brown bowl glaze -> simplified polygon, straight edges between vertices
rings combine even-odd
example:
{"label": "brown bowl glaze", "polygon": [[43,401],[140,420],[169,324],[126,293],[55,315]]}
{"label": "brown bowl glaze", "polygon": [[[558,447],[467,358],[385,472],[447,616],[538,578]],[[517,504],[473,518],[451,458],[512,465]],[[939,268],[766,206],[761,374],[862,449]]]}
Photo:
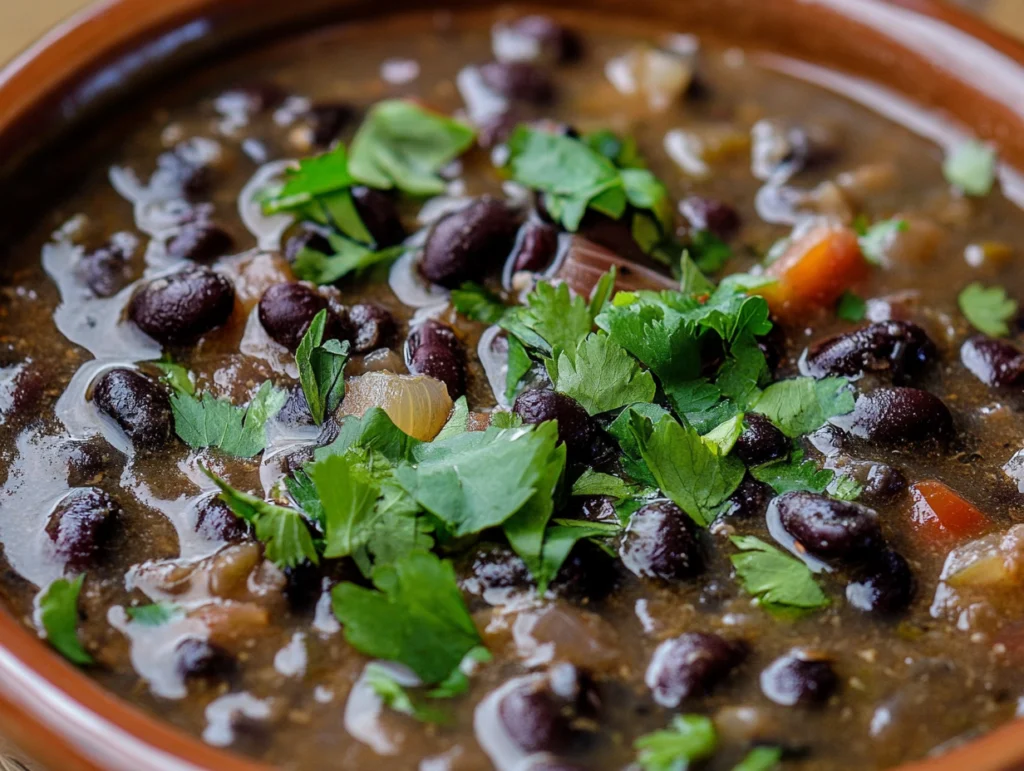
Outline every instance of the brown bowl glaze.
{"label": "brown bowl glaze", "polygon": [[[628,7],[631,18],[657,19],[661,28],[692,31],[760,51],[779,53],[879,83],[926,108],[933,109],[997,145],[1008,165],[1024,169],[1024,47],[968,16],[934,0],[631,0]],[[234,44],[283,33],[319,20],[370,17],[381,4],[364,0],[108,0],[50,33],[0,72],[0,190],[6,174],[39,150],[169,69]],[[258,771],[265,767],[209,747],[138,710],[62,660],[17,619],[0,610],[0,725],[4,733],[49,768],[61,771]],[[1011,771],[1024,769],[1024,720],[939,756],[904,766],[902,771]],[[549,0],[548,4],[583,13],[622,13],[622,0]],[[391,0],[389,11],[428,6],[423,0]],[[439,0],[436,5],[480,7],[480,0]]]}

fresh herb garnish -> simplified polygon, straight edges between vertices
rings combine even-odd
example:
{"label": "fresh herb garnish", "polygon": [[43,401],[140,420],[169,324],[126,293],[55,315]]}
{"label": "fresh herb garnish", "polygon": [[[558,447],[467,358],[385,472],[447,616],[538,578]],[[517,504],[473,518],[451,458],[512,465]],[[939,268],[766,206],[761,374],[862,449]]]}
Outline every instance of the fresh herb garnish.
{"label": "fresh herb garnish", "polygon": [[372,579],[376,591],[345,581],[332,590],[334,612],[341,623],[348,643],[366,655],[404,664],[414,671],[425,684],[443,683],[461,663],[467,653],[481,644],[480,636],[465,605],[450,563],[426,552],[414,552],[398,559],[391,565],[378,564],[373,570]]}
{"label": "fresh herb garnish", "polygon": [[753,411],[763,414],[788,436],[794,438],[815,431],[832,418],[849,413],[854,409],[854,397],[848,381],[840,377],[830,377],[818,380],[807,377],[779,381],[767,387],[752,407]]}
{"label": "fresh herb garnish", "polygon": [[316,449],[315,455],[316,461],[332,455],[343,454],[353,447],[358,447],[378,452],[394,464],[412,460],[414,449],[422,443],[418,440],[406,434],[396,426],[384,410],[378,407],[372,407],[361,417],[353,415],[347,416],[342,420],[339,435],[332,444]]}
{"label": "fresh herb garnish", "polygon": [[512,403],[519,391],[519,385],[534,364],[525,347],[515,335],[509,334],[507,338],[508,354],[505,391],[505,397],[508,403]]}
{"label": "fresh herb garnish", "polygon": [[470,319],[487,324],[497,324],[504,315],[507,309],[499,297],[481,285],[471,282],[467,282],[457,289],[453,289],[450,294],[450,299],[453,307],[460,313]]}
{"label": "fresh herb garnish", "polygon": [[344,236],[332,232],[325,237],[333,250],[333,254],[326,254],[308,247],[301,250],[291,268],[297,278],[321,285],[333,284],[353,273],[358,273],[392,261],[398,257],[406,250],[402,245],[376,250]]}
{"label": "fresh herb garnish", "polygon": [[355,182],[348,169],[348,156],[343,145],[327,153],[299,161],[298,166],[288,171],[283,185],[262,200],[264,213],[272,214],[304,207],[319,197],[346,191]]}
{"label": "fresh herb garnish", "polygon": [[688,253],[698,268],[705,274],[710,274],[719,272],[733,256],[732,248],[709,230],[696,230],[690,237],[688,248]]}
{"label": "fresh herb garnish", "polygon": [[730,558],[738,577],[747,591],[758,598],[762,607],[773,612],[789,613],[819,609],[828,605],[829,601],[815,581],[809,568],[801,561],[784,553],[778,549],[753,536],[734,536],[730,540],[741,551]]}
{"label": "fresh herb garnish", "polygon": [[782,748],[762,746],[753,749],[746,755],[742,761],[733,768],[733,771],[773,771],[778,768],[782,757]]}
{"label": "fresh herb garnish", "polygon": [[571,491],[571,496],[607,496],[619,499],[629,497],[637,493],[635,487],[618,477],[591,469],[587,469],[573,484]]}
{"label": "fresh herb garnish", "polygon": [[820,468],[813,461],[805,460],[803,451],[796,451],[789,460],[770,463],[750,469],[750,473],[758,480],[770,485],[778,495],[793,491],[809,491],[822,494],[834,480],[834,472]]}
{"label": "fresh herb garnish", "polygon": [[67,659],[78,665],[88,665],[93,663],[93,659],[81,644],[77,634],[78,616],[78,599],[85,576],[82,574],[71,580],[60,578],[55,580],[49,586],[37,599],[39,619],[48,642]]}
{"label": "fresh herb garnish", "polygon": [[258,390],[247,407],[236,407],[229,401],[215,398],[207,392],[197,396],[177,390],[170,397],[177,435],[192,448],[212,447],[239,458],[252,458],[266,448],[266,425],[277,413],[287,400],[287,392],[275,388],[266,380]]}
{"label": "fresh herb garnish", "polygon": [[553,377],[553,382],[557,391],[567,394],[578,402],[592,415],[608,412],[635,402],[648,402],[653,400],[657,388],[650,373],[641,369],[635,360],[621,347],[613,342],[604,334],[590,334],[581,342],[573,355],[564,350],[559,354]]}
{"label": "fresh herb garnish", "polygon": [[252,525],[257,539],[264,544],[267,558],[280,567],[294,567],[307,560],[318,565],[319,559],[308,525],[299,511],[268,502],[232,487],[207,468],[201,467],[203,471],[220,489],[220,498],[234,514]]}
{"label": "fresh herb garnish", "polygon": [[908,221],[901,219],[890,219],[877,222],[871,226],[863,222],[857,227],[859,244],[863,255],[869,262],[875,265],[883,265],[886,261],[886,252],[898,233],[907,231],[909,227]]}
{"label": "fresh herb garnish", "polygon": [[159,369],[163,372],[161,379],[169,385],[173,392],[178,392],[193,395],[195,392],[195,386],[191,378],[189,371],[184,367],[171,361],[162,360],[151,362],[151,364]]}
{"label": "fresh herb garnish", "polygon": [[475,138],[475,131],[465,123],[433,112],[407,100],[385,100],[372,106],[351,144],[348,170],[355,179],[367,185],[382,189],[397,188],[413,196],[437,195],[445,191],[445,183],[437,173],[471,146]]}
{"label": "fresh herb garnish", "polygon": [[433,441],[441,441],[466,432],[468,429],[469,412],[468,401],[465,396],[461,396],[454,403],[450,417]]}
{"label": "fresh herb garnish", "polygon": [[151,627],[160,626],[182,617],[185,611],[181,606],[171,602],[159,602],[151,604],[136,606],[130,606],[125,609],[126,614],[132,622]]}
{"label": "fresh herb garnish", "polygon": [[421,722],[440,724],[446,724],[450,722],[451,717],[447,712],[424,703],[421,699],[414,699],[406,687],[402,686],[388,670],[376,663],[369,663],[364,670],[365,682],[382,701],[384,705],[398,713],[407,715]]}
{"label": "fresh herb garnish", "polygon": [[673,719],[669,727],[640,737],[633,744],[638,753],[637,762],[643,771],[686,771],[693,762],[708,758],[715,752],[718,741],[716,730],[710,718],[698,715],[677,715]]}
{"label": "fresh herb garnish", "polygon": [[353,555],[357,549],[366,545],[370,537],[380,489],[372,477],[372,470],[365,467],[353,453],[328,457],[308,467],[308,474],[314,485],[323,510],[325,536],[324,557],[337,558]]}
{"label": "fresh herb garnish", "polygon": [[948,154],[943,165],[943,172],[947,181],[972,196],[985,196],[993,189],[996,178],[996,153],[992,147],[976,140],[969,140],[959,145]]}
{"label": "fresh herb garnish", "polygon": [[858,322],[863,320],[866,316],[867,306],[865,300],[856,294],[850,291],[846,291],[840,298],[836,307],[836,314],[839,319],[851,322]]}
{"label": "fresh herb garnish", "polygon": [[582,540],[598,541],[617,536],[621,531],[621,527],[613,523],[592,522],[581,520],[555,520],[555,524],[547,529],[544,535],[542,562],[537,577],[538,591],[543,593],[556,576],[575,545]]}
{"label": "fresh herb garnish", "polygon": [[348,356],[349,342],[332,339],[324,342],[323,338],[327,321],[327,310],[323,309],[315,316],[297,348],[295,357],[301,386],[314,421],[319,427],[327,416],[333,413],[341,402],[345,389],[343,373]]}
{"label": "fresh herb garnish", "polygon": [[1018,312],[1018,303],[1008,296],[1004,288],[997,286],[987,288],[975,281],[962,290],[958,298],[958,304],[963,314],[974,327],[983,333],[995,337],[1006,337],[1010,331],[1008,323]]}

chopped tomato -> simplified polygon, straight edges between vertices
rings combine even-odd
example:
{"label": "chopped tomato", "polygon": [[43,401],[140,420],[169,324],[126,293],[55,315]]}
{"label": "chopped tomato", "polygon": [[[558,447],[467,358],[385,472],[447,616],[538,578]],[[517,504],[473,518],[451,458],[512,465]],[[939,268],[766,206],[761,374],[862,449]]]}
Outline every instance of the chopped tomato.
{"label": "chopped tomato", "polygon": [[855,232],[847,227],[829,224],[813,227],[808,233],[792,242],[782,255],[767,268],[767,275],[776,279],[775,283],[763,287],[758,291],[765,297],[774,313],[785,318],[801,313],[832,306],[844,292],[867,277],[870,267],[863,255]]}
{"label": "chopped tomato", "polygon": [[913,505],[911,520],[915,530],[929,542],[941,542],[979,536],[989,529],[990,522],[987,516],[946,485],[936,480],[927,480],[912,485],[911,490]]}

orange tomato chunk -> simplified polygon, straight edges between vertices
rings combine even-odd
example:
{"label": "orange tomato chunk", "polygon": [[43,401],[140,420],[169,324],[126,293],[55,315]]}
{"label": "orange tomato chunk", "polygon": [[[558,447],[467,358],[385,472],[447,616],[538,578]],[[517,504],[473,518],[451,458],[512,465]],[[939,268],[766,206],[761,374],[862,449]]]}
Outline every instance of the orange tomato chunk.
{"label": "orange tomato chunk", "polygon": [[767,268],[766,274],[777,281],[758,290],[768,302],[773,312],[785,318],[833,305],[844,292],[867,277],[870,267],[861,251],[856,233],[848,227],[824,224],[815,227],[803,236],[793,241],[781,256]]}
{"label": "orange tomato chunk", "polygon": [[979,536],[989,529],[990,521],[986,515],[946,485],[936,480],[927,480],[912,485],[910,489],[913,502],[911,519],[914,529],[928,542],[941,542]]}

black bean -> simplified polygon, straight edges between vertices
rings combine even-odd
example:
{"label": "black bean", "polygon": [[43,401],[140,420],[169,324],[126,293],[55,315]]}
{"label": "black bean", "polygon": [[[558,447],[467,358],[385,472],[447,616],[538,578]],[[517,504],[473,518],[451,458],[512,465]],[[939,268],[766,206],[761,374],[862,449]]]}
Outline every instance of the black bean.
{"label": "black bean", "polygon": [[307,560],[295,566],[287,567],[283,569],[286,579],[284,594],[291,610],[296,613],[303,613],[309,611],[317,602],[322,592],[323,574],[320,567]]}
{"label": "black bean", "polygon": [[770,502],[774,496],[774,491],[769,485],[756,479],[748,473],[728,500],[728,506],[723,513],[724,516],[747,520],[758,520],[764,517]]}
{"label": "black bean", "polygon": [[865,373],[889,373],[896,384],[907,382],[922,372],[937,356],[936,346],[920,326],[908,321],[891,320],[869,325],[860,329],[831,338],[815,345],[808,352],[803,362],[805,373],[818,378],[832,375],[855,376]]}
{"label": "black bean", "polygon": [[394,195],[388,192],[365,186],[355,186],[351,190],[355,206],[361,220],[380,249],[395,246],[403,242],[407,235],[401,220]]}
{"label": "black bean", "polygon": [[[272,285],[265,291],[258,304],[259,319],[265,331],[276,342],[294,352],[298,347],[313,320],[320,311],[328,308],[328,302],[323,296],[306,284],[295,282]],[[340,325],[336,316],[329,311],[323,340],[339,337]]]}
{"label": "black bean", "polygon": [[803,651],[793,651],[770,664],[761,674],[760,679],[761,688],[766,697],[775,703],[785,706],[820,704],[826,702],[837,689],[839,682],[832,665],[828,660]]}
{"label": "black bean", "polygon": [[268,81],[252,83],[232,89],[223,95],[233,97],[243,101],[246,112],[251,115],[266,112],[280,106],[288,96],[288,92],[278,84]]}
{"label": "black bean", "polygon": [[194,267],[152,281],[133,297],[129,312],[131,318],[141,330],[159,342],[168,345],[188,344],[225,323],[233,312],[235,296],[234,287],[225,276],[203,267]]}
{"label": "black bean", "polygon": [[1008,341],[988,338],[979,335],[969,338],[962,346],[960,352],[961,360],[965,368],[986,385],[1000,388],[1024,386],[1024,353],[1014,344]]}
{"label": "black bean", "polygon": [[553,663],[546,674],[551,692],[577,715],[594,716],[601,710],[601,700],[594,680],[590,673],[568,662]]}
{"label": "black bean", "polygon": [[284,250],[285,258],[289,263],[293,263],[305,248],[325,254],[331,254],[333,249],[326,236],[331,233],[328,228],[309,222],[301,222],[297,228],[296,232],[286,240]]}
{"label": "black bean", "polygon": [[475,553],[468,569],[474,584],[470,587],[476,594],[496,589],[525,589],[531,586],[533,582],[525,562],[508,547],[497,545],[482,545]]}
{"label": "black bean", "polygon": [[513,406],[513,410],[526,424],[535,425],[552,420],[557,420],[559,440],[565,443],[569,461],[576,463],[584,463],[591,460],[600,429],[596,422],[579,403],[567,395],[548,389],[532,389],[523,392],[518,396]]}
{"label": "black bean", "polygon": [[305,116],[312,132],[312,137],[314,145],[321,148],[326,148],[339,136],[342,130],[354,117],[355,111],[352,105],[347,103],[314,103]]}
{"label": "black bean", "polygon": [[927,391],[906,387],[888,387],[877,389],[858,397],[852,413],[831,419],[832,423],[856,438],[890,444],[949,438],[954,432],[952,415],[942,400]]}
{"label": "black bean", "polygon": [[773,322],[771,330],[767,334],[757,338],[757,345],[764,355],[770,372],[774,374],[783,363],[787,361],[787,339],[785,331],[781,324]]}
{"label": "black bean", "polygon": [[411,372],[432,377],[445,383],[452,400],[464,395],[466,386],[465,365],[466,358],[464,348],[451,328],[432,319],[428,319],[410,333],[406,346],[406,359]]}
{"label": "black bean", "polygon": [[705,562],[696,527],[691,519],[675,504],[667,501],[647,504],[632,515],[620,544],[619,553],[625,567],[638,576],[666,580],[681,580],[700,574],[704,570]]}
{"label": "black bean", "polygon": [[689,223],[692,229],[708,231],[723,240],[729,240],[734,237],[740,228],[741,222],[739,214],[735,208],[726,202],[717,199],[700,196],[689,196],[681,201],[679,205],[680,211]]}
{"label": "black bean", "polygon": [[546,683],[524,684],[509,691],[498,704],[499,717],[509,737],[518,747],[527,752],[557,752],[567,749],[572,743],[574,733],[570,722],[562,710],[562,704],[551,692]]}
{"label": "black bean", "polygon": [[664,641],[656,650],[647,669],[645,681],[652,692],[657,703],[666,707],[674,708],[687,699],[708,694],[718,684],[747,656],[747,646],[744,642],[728,640],[716,634],[692,632]]}
{"label": "black bean", "polygon": [[514,249],[513,266],[514,271],[541,272],[551,264],[555,258],[558,248],[558,231],[553,225],[539,221],[530,221],[521,230]]}
{"label": "black bean", "polygon": [[78,272],[82,279],[94,294],[99,297],[113,297],[132,281],[132,268],[131,261],[134,251],[127,239],[115,239],[83,255],[78,265]]}
{"label": "black bean", "polygon": [[276,416],[276,420],[284,425],[294,427],[308,427],[315,424],[306,398],[301,386],[297,384],[288,389],[288,398]]}
{"label": "black bean", "polygon": [[389,346],[393,341],[397,331],[395,322],[390,312],[381,306],[367,303],[351,306],[345,315],[345,325],[347,329],[347,336],[355,353],[367,353],[376,349]]}
{"label": "black bean", "polygon": [[174,652],[176,667],[179,674],[183,679],[202,679],[223,677],[231,674],[235,668],[235,659],[225,650],[205,640],[188,636],[176,645]]}
{"label": "black bean", "polygon": [[551,592],[579,603],[585,600],[596,602],[605,598],[615,589],[619,578],[616,562],[605,550],[589,541],[583,540],[575,545],[551,584]]}
{"label": "black bean", "polygon": [[758,413],[751,412],[744,415],[744,429],[735,444],[733,452],[748,466],[756,466],[788,456],[792,448],[792,442],[766,417]]}
{"label": "black bean", "polygon": [[860,499],[868,503],[889,501],[907,488],[907,480],[903,473],[898,469],[886,464],[867,461],[855,461],[842,466],[841,472],[852,478],[862,486]]}
{"label": "black bean", "polygon": [[649,258],[634,238],[627,218],[614,219],[591,209],[587,211],[580,225],[578,233],[586,239],[613,252],[622,259],[643,264],[647,264]]}
{"label": "black bean", "polygon": [[232,236],[224,229],[207,219],[203,218],[193,221],[184,223],[181,228],[169,241],[167,247],[169,256],[176,259],[186,259],[194,262],[209,263],[228,253],[234,244]]}
{"label": "black bean", "polygon": [[574,518],[578,518],[597,523],[617,523],[618,519],[615,508],[614,499],[608,496],[577,496],[570,501],[576,505]]}
{"label": "black bean", "polygon": [[479,72],[482,82],[491,90],[509,99],[537,105],[548,105],[554,100],[555,92],[554,84],[549,74],[545,69],[526,62],[489,62],[479,67]]}
{"label": "black bean", "polygon": [[877,513],[865,506],[806,491],[794,491],[779,496],[773,504],[777,509],[781,526],[809,552],[823,558],[835,558],[861,555],[880,545],[883,541]]}
{"label": "black bean", "polygon": [[174,150],[163,153],[158,157],[157,162],[159,173],[172,180],[188,198],[193,199],[203,197],[209,193],[213,178],[212,170],[208,164],[199,161],[185,150],[182,145]]}
{"label": "black bean", "polygon": [[46,527],[47,534],[56,546],[56,552],[70,570],[80,571],[95,564],[108,541],[115,523],[123,510],[106,492],[96,488],[77,488],[68,493],[51,514]]}
{"label": "black bean", "polygon": [[420,269],[426,280],[452,289],[467,281],[479,279],[490,269],[503,263],[512,250],[518,228],[518,216],[506,203],[490,197],[483,197],[461,210],[445,216],[433,227],[425,243]]}
{"label": "black bean", "polygon": [[477,126],[477,142],[483,149],[490,149],[507,141],[516,127],[523,122],[521,117],[516,110],[508,110],[488,117]]}
{"label": "black bean", "polygon": [[905,610],[913,600],[916,592],[916,581],[910,565],[900,554],[891,550],[885,550],[865,565],[846,588],[847,601],[852,606],[863,611],[889,615],[899,613]]}
{"label": "black bean", "polygon": [[114,369],[106,372],[93,384],[92,399],[100,411],[112,418],[132,442],[136,450],[140,451],[156,449],[166,444],[174,434],[174,420],[169,395],[162,386],[139,372],[127,369]]}
{"label": "black bean", "polygon": [[206,498],[201,504],[198,509],[195,525],[196,532],[209,540],[230,543],[235,543],[252,538],[252,528],[245,520],[235,515],[229,507],[218,496]]}
{"label": "black bean", "polygon": [[582,52],[582,41],[575,32],[559,24],[549,17],[541,15],[531,15],[512,21],[507,28],[520,36],[536,41],[540,60],[545,62],[562,63],[574,61],[579,58]]}

